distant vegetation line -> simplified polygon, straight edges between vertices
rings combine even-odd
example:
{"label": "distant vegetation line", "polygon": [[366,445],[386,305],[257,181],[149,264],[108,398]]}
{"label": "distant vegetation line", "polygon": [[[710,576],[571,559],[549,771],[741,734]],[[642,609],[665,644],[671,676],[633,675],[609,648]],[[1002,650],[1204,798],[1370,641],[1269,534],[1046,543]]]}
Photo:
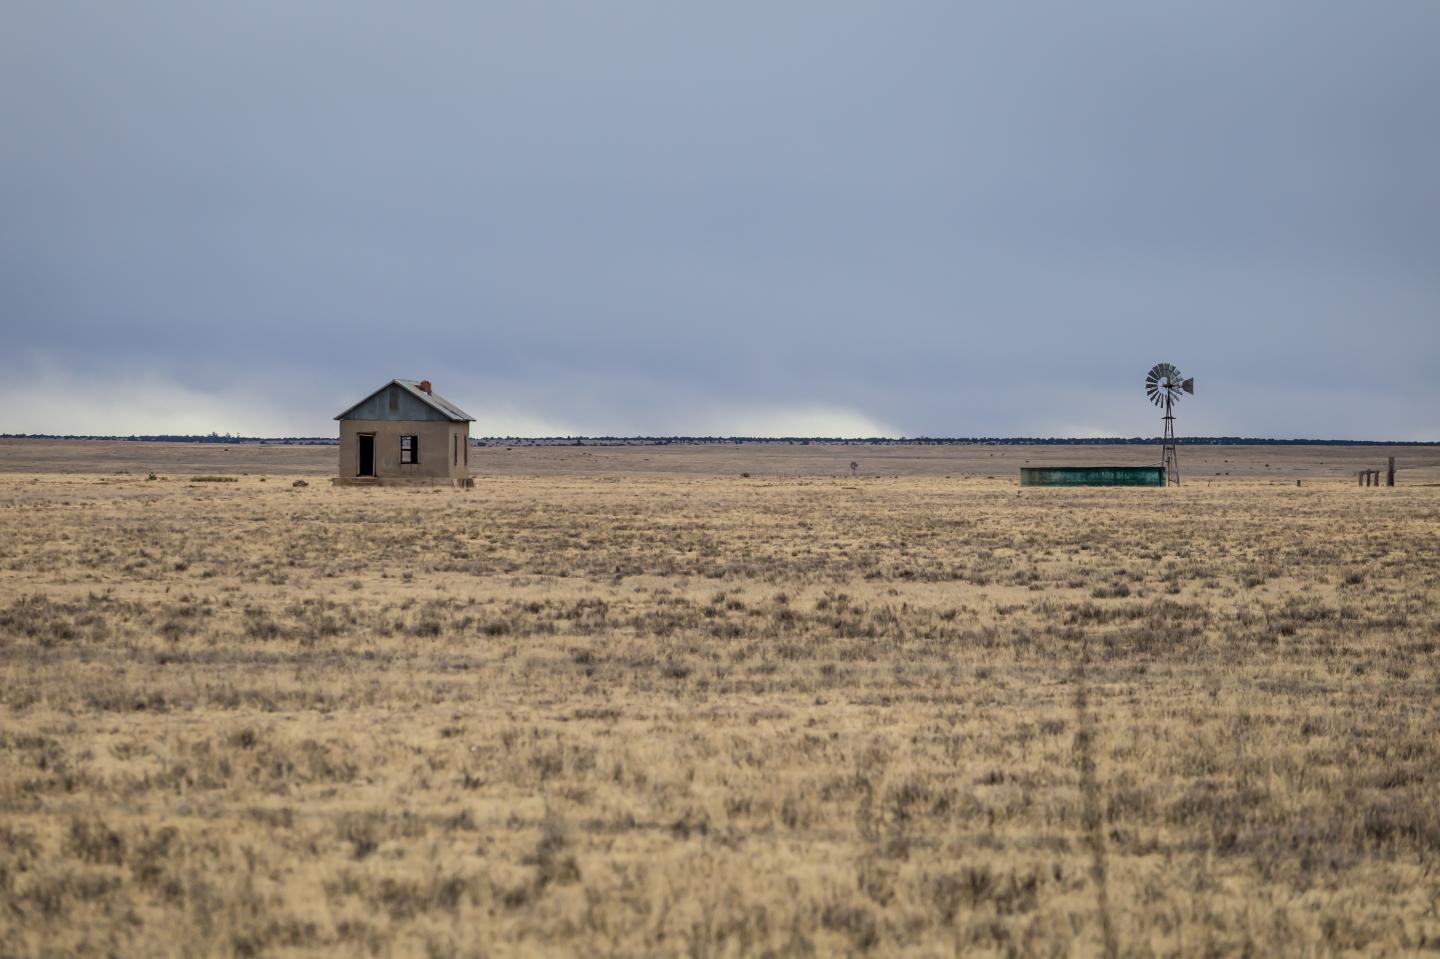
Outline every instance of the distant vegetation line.
{"label": "distant vegetation line", "polygon": [[[898,446],[995,445],[1152,445],[1162,442],[1161,437],[1110,437],[1088,438],[1034,437],[935,437],[887,438],[700,436],[588,436],[584,437],[476,437],[470,442],[479,446],[651,446],[678,445],[811,445]],[[331,437],[254,437],[229,434],[181,435],[76,435],[0,433],[0,439],[70,440],[321,446],[338,446],[338,439]],[[1360,446],[1438,446],[1440,441],[1368,440],[1306,438],[1291,439],[1219,436],[1217,437],[1177,437],[1177,445],[1223,445],[1286,446],[1293,445]]]}

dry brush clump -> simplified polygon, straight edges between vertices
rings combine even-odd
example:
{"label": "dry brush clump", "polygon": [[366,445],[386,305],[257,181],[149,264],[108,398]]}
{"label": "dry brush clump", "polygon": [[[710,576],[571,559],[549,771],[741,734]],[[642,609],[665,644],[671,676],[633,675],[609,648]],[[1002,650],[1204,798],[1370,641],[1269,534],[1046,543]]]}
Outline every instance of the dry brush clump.
{"label": "dry brush clump", "polygon": [[1440,944],[1438,763],[1440,498],[1424,487],[1357,499],[1352,490],[1237,483],[1166,491],[1025,490],[983,481],[555,476],[481,480],[476,492],[146,482],[0,477],[0,712],[0,954],[288,954],[993,954],[1416,951]]}

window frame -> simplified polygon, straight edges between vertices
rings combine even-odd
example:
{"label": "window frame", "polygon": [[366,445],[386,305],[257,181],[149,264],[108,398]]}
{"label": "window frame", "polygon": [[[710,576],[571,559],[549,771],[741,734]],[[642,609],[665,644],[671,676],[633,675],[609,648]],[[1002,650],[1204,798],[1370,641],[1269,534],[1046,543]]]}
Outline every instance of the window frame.
{"label": "window frame", "polygon": [[400,434],[400,454],[399,461],[400,465],[416,465],[420,464],[418,434]]}

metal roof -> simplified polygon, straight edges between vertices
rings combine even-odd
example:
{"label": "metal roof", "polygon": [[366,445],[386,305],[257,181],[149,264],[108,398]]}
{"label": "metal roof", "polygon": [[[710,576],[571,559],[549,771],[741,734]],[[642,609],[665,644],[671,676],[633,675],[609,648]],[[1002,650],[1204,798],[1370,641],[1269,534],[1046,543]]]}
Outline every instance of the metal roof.
{"label": "metal roof", "polygon": [[428,393],[418,387],[420,381],[396,378],[369,394],[361,400],[334,417],[337,421],[342,419],[372,398],[393,385],[398,385],[414,397],[437,411],[451,421],[473,422],[474,418],[457,406],[433,392]]}

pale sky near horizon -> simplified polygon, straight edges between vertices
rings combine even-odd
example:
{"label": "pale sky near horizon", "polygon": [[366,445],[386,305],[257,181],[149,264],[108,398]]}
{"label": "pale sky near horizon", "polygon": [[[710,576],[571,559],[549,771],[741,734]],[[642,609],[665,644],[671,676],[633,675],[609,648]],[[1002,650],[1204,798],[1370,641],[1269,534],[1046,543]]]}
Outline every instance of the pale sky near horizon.
{"label": "pale sky near horizon", "polygon": [[333,415],[392,377],[424,378],[477,417],[477,435],[657,434],[1154,436],[1161,424],[1141,385],[1154,362],[1172,361],[1199,384],[1178,410],[1181,434],[1440,441],[1440,5],[1429,0],[1161,3],[769,2],[193,2],[10,0],[0,6],[0,432],[330,434]]}

